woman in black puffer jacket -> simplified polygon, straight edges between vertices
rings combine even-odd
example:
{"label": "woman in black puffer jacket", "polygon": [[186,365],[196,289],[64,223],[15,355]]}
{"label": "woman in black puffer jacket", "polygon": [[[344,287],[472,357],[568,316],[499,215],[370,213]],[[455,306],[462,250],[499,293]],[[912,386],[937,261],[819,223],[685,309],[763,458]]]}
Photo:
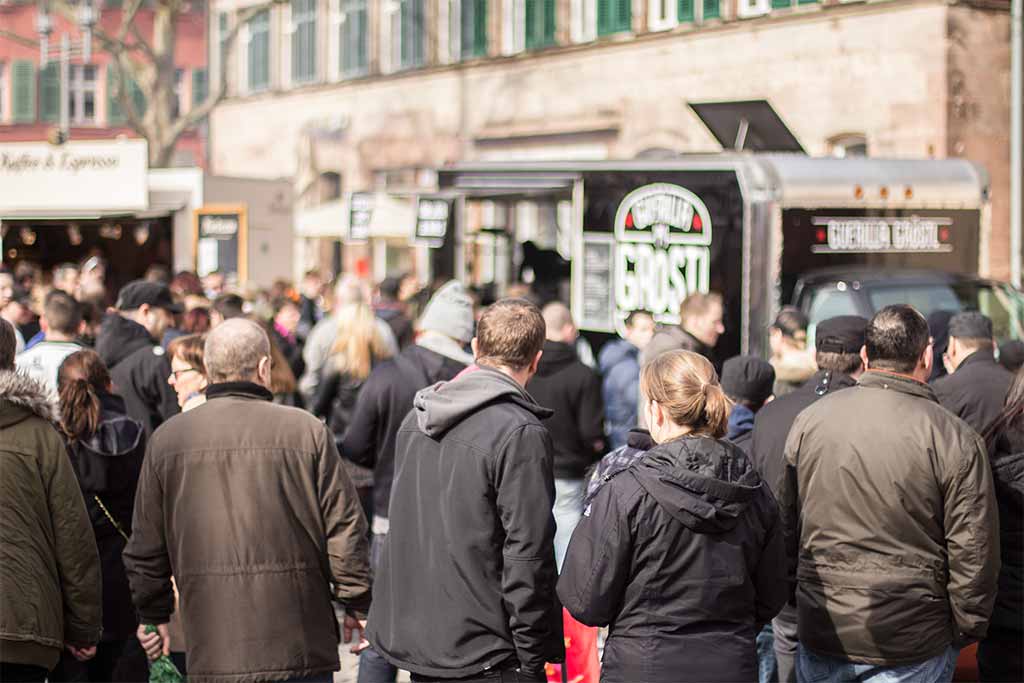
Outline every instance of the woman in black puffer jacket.
{"label": "woman in black puffer jacket", "polygon": [[1024,681],[1024,369],[1017,373],[1008,393],[1002,413],[985,431],[984,435],[989,452],[999,512],[1001,565],[996,601],[986,639],[979,644],[978,659],[980,677],[982,682]]}
{"label": "woman in black puffer jacket", "polygon": [[147,660],[135,637],[138,624],[121,555],[131,530],[135,495],[146,444],[144,427],[127,415],[123,398],[111,393],[111,381],[106,367],[95,351],[83,350],[68,356],[59,368],[58,379],[62,427],[92,524],[101,563],[103,635],[94,658],[83,664],[65,655],[50,680],[127,681],[148,681]]}
{"label": "woman in black puffer jacket", "polygon": [[572,537],[557,588],[566,609],[580,622],[593,626],[611,625],[604,652],[602,682],[734,682],[758,680],[755,638],[763,626],[780,611],[789,593],[781,523],[775,499],[741,450],[724,440],[730,406],[710,362],[692,351],[671,351],[656,358],[641,372],[641,387],[652,438],[657,444],[641,461],[611,477],[592,500]]}

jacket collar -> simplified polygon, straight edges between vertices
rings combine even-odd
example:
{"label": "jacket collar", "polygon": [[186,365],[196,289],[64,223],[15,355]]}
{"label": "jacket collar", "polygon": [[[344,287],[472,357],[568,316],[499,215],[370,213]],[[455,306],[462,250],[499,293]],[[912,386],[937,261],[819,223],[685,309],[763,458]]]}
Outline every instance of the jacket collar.
{"label": "jacket collar", "polygon": [[908,377],[878,370],[866,370],[859,380],[859,385],[863,387],[893,390],[935,402],[939,402],[930,386]]}
{"label": "jacket collar", "polygon": [[270,401],[273,401],[273,394],[266,388],[256,383],[245,381],[240,381],[236,382],[227,382],[210,385],[206,391],[207,399],[211,399],[230,396],[231,397]]}
{"label": "jacket collar", "polygon": [[43,384],[24,374],[11,370],[0,371],[0,428],[7,427],[22,421],[28,417],[35,415],[51,423],[58,424],[60,420],[55,393]]}
{"label": "jacket collar", "polygon": [[978,365],[987,364],[991,365],[996,363],[993,350],[989,348],[984,348],[976,351],[963,360],[957,370],[958,371],[963,368],[972,365]]}
{"label": "jacket collar", "polygon": [[847,374],[823,370],[816,373],[801,386],[801,391],[806,391],[822,396],[832,391],[852,387],[857,385],[857,381]]}

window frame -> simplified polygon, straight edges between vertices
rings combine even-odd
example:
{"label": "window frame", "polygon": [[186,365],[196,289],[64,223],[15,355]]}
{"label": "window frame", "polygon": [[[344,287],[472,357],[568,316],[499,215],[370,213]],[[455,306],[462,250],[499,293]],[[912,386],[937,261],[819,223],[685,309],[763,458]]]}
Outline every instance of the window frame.
{"label": "window frame", "polygon": [[[95,126],[99,123],[98,100],[98,65],[90,63],[91,64],[70,64],[68,75],[68,115],[68,120],[71,125],[82,126]],[[92,101],[92,113],[91,117],[85,115],[87,98],[90,94]],[[86,70],[91,70],[92,75],[91,79],[85,79]]]}
{"label": "window frame", "polygon": [[570,7],[570,40],[574,43],[586,43],[595,41],[598,37],[597,28],[597,0],[571,0]]}
{"label": "window frame", "polygon": [[[319,76],[318,53],[319,35],[318,31],[319,15],[319,3],[315,0],[290,0],[288,5],[289,13],[289,50],[290,62],[288,75],[290,85],[304,85],[317,82]],[[310,41],[309,45],[304,45],[298,37],[304,33],[308,34]],[[298,7],[300,11],[296,11],[297,5],[306,5]],[[307,68],[309,71],[300,71]]]}
{"label": "window frame", "polygon": [[[332,57],[332,66],[336,71],[338,79],[354,78],[366,75],[369,71],[370,47],[370,4],[368,0],[335,0],[337,11],[336,21],[332,22],[332,37],[338,49]],[[357,66],[346,68],[346,58],[351,55],[348,51],[348,46],[353,16],[361,13],[362,29],[360,38],[362,45]]]}
{"label": "window frame", "polygon": [[[268,91],[271,87],[271,49],[271,41],[272,23],[269,8],[255,15],[246,23],[245,30],[245,80],[246,92],[254,94]],[[257,39],[264,40],[266,45],[265,60],[265,81],[254,85],[252,64],[254,60],[252,54],[253,46]],[[259,19],[261,25],[256,25]],[[261,21],[265,17],[265,24]],[[256,32],[254,28],[260,29]]]}

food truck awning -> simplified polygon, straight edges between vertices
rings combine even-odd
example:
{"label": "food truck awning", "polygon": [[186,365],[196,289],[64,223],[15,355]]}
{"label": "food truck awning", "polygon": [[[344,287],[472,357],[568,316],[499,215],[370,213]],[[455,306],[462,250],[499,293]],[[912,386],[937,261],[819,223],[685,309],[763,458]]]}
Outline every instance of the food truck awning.
{"label": "food truck awning", "polygon": [[988,198],[989,176],[980,166],[963,159],[931,159],[815,158],[797,154],[724,154],[681,156],[677,159],[582,162],[473,162],[458,164],[438,170],[441,188],[470,196],[488,196],[546,194],[569,192],[575,180],[590,172],[626,171],[651,172],[735,170],[742,178],[743,191],[751,200],[753,194],[779,202],[784,207],[849,207],[882,208],[926,207],[939,208],[980,208]]}

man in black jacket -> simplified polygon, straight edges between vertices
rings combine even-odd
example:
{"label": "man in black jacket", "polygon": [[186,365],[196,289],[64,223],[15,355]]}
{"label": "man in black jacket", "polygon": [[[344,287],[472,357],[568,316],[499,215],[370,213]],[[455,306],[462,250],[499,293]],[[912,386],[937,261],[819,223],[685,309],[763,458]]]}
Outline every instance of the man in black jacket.
{"label": "man in black jacket", "polygon": [[109,369],[116,393],[125,399],[128,415],[143,424],[147,437],[166,420],[180,412],[176,394],[168,382],[171,371],[170,362],[159,342],[166,330],[174,324],[174,315],[181,312],[180,304],[175,304],[166,285],[139,280],[127,284],[121,291],[116,306],[117,311],[108,315],[104,320],[97,338],[96,350]]}
{"label": "man in black jacket", "polygon": [[375,586],[367,636],[376,649],[395,665],[413,672],[413,681],[544,681],[544,664],[564,659],[561,613],[555,594],[552,443],[541,421],[552,413],[535,402],[523,388],[541,361],[545,324],[537,307],[523,300],[509,299],[494,304],[482,315],[473,345],[477,364],[452,381],[419,391],[414,410],[403,423],[398,437],[391,525]]}
{"label": "man in black jacket", "polygon": [[554,469],[556,496],[554,510],[556,523],[555,550],[557,563],[560,568],[573,531],[583,512],[584,474],[605,451],[604,413],[600,377],[578,359],[574,346],[578,333],[569,308],[560,302],[551,302],[542,309],[546,330],[543,354],[537,372],[525,388],[538,404],[554,412],[547,424],[554,447]]}
{"label": "man in black jacket", "polygon": [[949,343],[943,359],[949,374],[935,381],[932,386],[941,405],[965,421],[980,434],[999,415],[1013,378],[1012,374],[996,361],[994,355],[995,346],[991,320],[979,311],[957,313],[949,322]]}
{"label": "man in black jacket", "polygon": [[734,403],[729,418],[727,439],[738,446],[749,456],[756,414],[765,406],[772,397],[775,383],[775,368],[768,362],[755,356],[736,356],[726,361],[722,368],[721,385],[726,394]]}
{"label": "man in black jacket", "polygon": [[[472,339],[474,322],[472,301],[461,282],[451,281],[438,290],[428,304],[419,320],[416,341],[397,356],[376,366],[362,387],[351,422],[338,445],[342,456],[359,465],[373,469],[373,499],[371,569],[377,571],[382,545],[389,531],[389,506],[395,467],[396,439],[400,425],[412,408],[416,392],[435,383],[452,379],[473,360],[462,348]],[[367,649],[360,658],[358,683],[384,683],[395,680],[397,670],[372,649]]]}
{"label": "man in black jacket", "polygon": [[[749,450],[752,462],[778,499],[785,473],[785,445],[790,429],[800,412],[829,393],[855,386],[864,368],[860,353],[864,343],[867,319],[857,316],[840,316],[819,322],[816,332],[816,361],[819,371],[799,388],[767,405],[757,414]],[[789,603],[772,622],[775,655],[780,683],[796,683],[797,625],[795,603]],[[766,634],[759,637],[759,659],[762,652],[762,644],[768,638]],[[855,419],[855,416],[836,416],[836,419]]]}

